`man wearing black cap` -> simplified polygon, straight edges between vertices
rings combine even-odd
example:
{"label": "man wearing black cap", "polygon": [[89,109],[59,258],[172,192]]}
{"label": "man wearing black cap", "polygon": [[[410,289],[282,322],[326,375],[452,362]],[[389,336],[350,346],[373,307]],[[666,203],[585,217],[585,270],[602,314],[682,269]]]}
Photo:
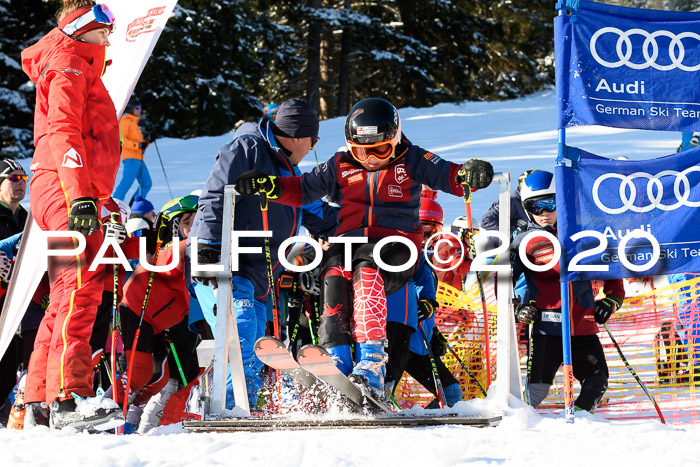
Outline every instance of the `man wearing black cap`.
{"label": "man wearing black cap", "polygon": [[[7,416],[11,404],[6,399],[16,382],[17,371],[26,369],[39,325],[44,315],[44,311],[48,303],[48,276],[45,274],[30,303],[25,313],[20,326],[21,335],[15,335],[8,348],[0,361],[0,424],[4,425],[7,421]],[[0,240],[13,238],[13,253],[16,252],[18,241],[16,235],[23,231],[28,214],[26,210],[19,204],[25,197],[28,177],[21,165],[12,159],[0,159]],[[0,309],[3,306],[8,285],[13,262],[4,251],[0,251]]]}
{"label": "man wearing black cap", "polygon": [[[28,212],[18,203],[25,198],[27,177],[23,168],[15,161],[11,159],[0,159],[0,239],[4,239],[23,231]],[[7,350],[0,360],[0,424],[5,425],[11,404],[6,399],[15,385],[18,367],[23,359],[17,357],[22,354],[23,340],[16,335]],[[0,252],[0,270],[4,273],[0,285],[0,306],[2,306],[8,283],[11,261],[4,252]]]}
{"label": "man wearing black cap", "polygon": [[0,239],[6,238],[23,230],[27,215],[27,211],[19,204],[25,197],[28,178],[22,166],[12,159],[2,159],[0,162]]}
{"label": "man wearing black cap", "polygon": [[[191,235],[198,238],[198,264],[220,264],[224,186],[232,185],[243,172],[256,170],[282,177],[301,175],[297,165],[315,145],[318,140],[319,123],[317,113],[304,100],[290,99],[281,104],[274,123],[268,119],[246,123],[236,131],[233,141],[220,148],[216,161],[202,191]],[[250,406],[255,407],[258,391],[261,385],[260,370],[263,364],[256,358],[253,347],[256,340],[264,335],[269,291],[265,255],[261,254],[240,254],[239,267],[232,278],[234,306],[236,313]],[[271,260],[276,281],[281,269],[277,257],[278,248],[282,241],[298,233],[301,222],[301,208],[294,208],[271,202],[268,213],[269,227],[273,234],[270,240]],[[239,197],[235,208],[234,231],[263,231],[260,203],[257,197]],[[202,303],[206,303],[205,295],[211,296],[215,278],[204,272],[192,271],[192,278],[196,283],[196,292]],[[263,239],[242,237],[239,244],[244,247],[258,247],[263,252]],[[226,401],[230,408],[233,401]]]}

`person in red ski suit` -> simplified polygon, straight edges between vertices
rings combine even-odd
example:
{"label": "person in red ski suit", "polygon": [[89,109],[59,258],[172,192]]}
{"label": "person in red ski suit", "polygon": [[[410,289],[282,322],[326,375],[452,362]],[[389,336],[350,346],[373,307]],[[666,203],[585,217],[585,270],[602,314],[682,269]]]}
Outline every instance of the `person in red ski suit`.
{"label": "person in red ski suit", "polygon": [[[264,190],[271,200],[291,206],[300,206],[328,195],[340,205],[335,236],[354,237],[367,237],[369,243],[352,245],[352,268],[345,270],[344,245],[335,243],[325,252],[321,267],[323,313],[319,333],[319,341],[334,358],[339,368],[358,384],[366,386],[378,397],[384,397],[386,329],[386,296],[399,290],[412,275],[416,264],[408,265],[402,272],[392,272],[378,265],[373,255],[373,248],[382,237],[399,236],[411,241],[420,253],[423,235],[418,214],[422,184],[459,196],[463,195],[463,181],[477,189],[489,186],[493,176],[493,167],[487,161],[471,160],[462,165],[451,163],[411,143],[402,133],[398,112],[392,104],[381,98],[368,98],[355,104],[348,115],[345,126],[347,146],[311,172],[298,177],[280,178],[253,171],[242,174],[235,183],[238,192],[247,196]],[[396,241],[383,246],[382,257],[387,265],[398,266],[406,264],[411,252],[406,244]],[[357,341],[358,363],[354,367],[350,349],[351,340]]]}
{"label": "person in red ski suit", "polygon": [[[29,367],[25,396],[26,402],[51,404],[52,425],[57,427],[80,422],[81,418],[75,410],[74,396],[93,397],[90,337],[97,307],[102,295],[104,268],[98,267],[94,272],[88,269],[103,241],[98,214],[102,203],[111,195],[120,160],[119,128],[114,105],[101,79],[106,67],[105,55],[114,21],[114,17],[105,6],[82,0],[66,1],[58,16],[60,23],[37,43],[22,52],[22,67],[37,87],[34,129],[35,151],[31,167],[34,174],[30,186],[32,213],[37,225],[44,231],[76,231],[86,236],[86,250],[78,256],[49,257],[50,303],[39,329]],[[74,249],[74,240],[53,238],[48,244],[51,249]],[[111,416],[111,413],[100,412],[100,416]]]}
{"label": "person in red ski suit", "polygon": [[[159,237],[165,245],[160,251],[155,264],[160,267],[172,264],[174,255],[178,255],[177,266],[168,271],[153,273],[147,270],[140,263],[124,285],[124,294],[120,307],[120,313],[125,351],[128,363],[133,365],[130,371],[131,375],[128,383],[130,395],[134,400],[129,402],[130,407],[126,422],[134,426],[124,427],[132,430],[137,427],[142,407],[148,399],[162,390],[168,382],[170,374],[166,358],[160,363],[161,373],[154,378],[154,355],[158,350],[158,340],[166,330],[174,327],[183,321],[189,313],[190,297],[185,281],[185,248],[198,205],[198,196],[188,194],[187,199],[192,203],[181,203],[182,198],[177,198],[167,203],[156,221]],[[122,374],[112,394],[114,399],[120,404],[124,402],[127,374]],[[145,300],[146,306],[140,326],[139,338],[134,349],[135,338]],[[150,283],[147,300],[146,295]]]}

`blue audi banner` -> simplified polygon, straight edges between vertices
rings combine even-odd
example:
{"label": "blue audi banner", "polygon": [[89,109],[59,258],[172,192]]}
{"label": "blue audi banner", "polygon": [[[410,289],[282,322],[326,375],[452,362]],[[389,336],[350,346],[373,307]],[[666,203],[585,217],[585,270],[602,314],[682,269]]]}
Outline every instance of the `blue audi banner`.
{"label": "blue audi banner", "polygon": [[577,11],[555,18],[555,50],[559,129],[570,126],[595,124],[613,127],[678,131],[700,131],[700,19],[700,13],[648,10],[620,7],[581,0]]}
{"label": "blue audi banner", "polygon": [[684,272],[700,272],[700,147],[662,158],[640,161],[628,161],[612,160],[591,154],[577,148],[565,147],[564,158],[570,161],[569,166],[557,166],[555,170],[558,236],[561,247],[561,280],[605,279],[644,276]]}

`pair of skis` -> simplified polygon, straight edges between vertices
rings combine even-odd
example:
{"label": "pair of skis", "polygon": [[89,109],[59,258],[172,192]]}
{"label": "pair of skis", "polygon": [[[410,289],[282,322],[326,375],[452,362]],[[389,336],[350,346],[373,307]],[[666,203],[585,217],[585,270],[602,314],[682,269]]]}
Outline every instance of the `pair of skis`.
{"label": "pair of skis", "polygon": [[284,343],[274,337],[264,336],[257,341],[254,348],[257,356],[264,364],[288,376],[301,385],[325,400],[338,402],[352,411],[361,413],[378,414],[393,413],[390,407],[373,397],[367,392],[354,384],[337,367],[326,350],[316,345],[308,345],[299,350],[297,361]]}

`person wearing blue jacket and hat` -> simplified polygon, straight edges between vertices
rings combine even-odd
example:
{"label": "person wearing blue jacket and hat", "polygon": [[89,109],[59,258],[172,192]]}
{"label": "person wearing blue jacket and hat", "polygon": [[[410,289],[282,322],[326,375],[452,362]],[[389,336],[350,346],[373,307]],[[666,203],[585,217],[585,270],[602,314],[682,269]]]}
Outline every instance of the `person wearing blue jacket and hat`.
{"label": "person wearing blue jacket and hat", "polygon": [[[224,187],[233,184],[241,174],[254,169],[280,177],[301,175],[297,166],[318,141],[319,123],[317,113],[307,102],[299,99],[289,99],[280,105],[275,121],[264,118],[257,122],[247,122],[237,130],[232,141],[220,148],[216,161],[202,191],[191,235],[198,238],[197,251],[199,264],[220,264]],[[243,254],[239,256],[239,267],[232,277],[234,306],[237,320],[250,407],[255,407],[258,391],[262,383],[260,372],[262,364],[254,354],[254,342],[265,334],[266,310],[270,295],[267,274],[267,263],[264,253],[256,254]],[[282,270],[277,255],[279,245],[290,236],[297,235],[302,221],[300,208],[270,202],[268,210],[271,260],[275,282]],[[237,197],[233,230],[238,231],[263,231],[261,208],[258,197]],[[206,302],[205,295],[211,296],[211,286],[217,285],[215,276],[201,271],[192,271],[192,279],[196,284],[195,291],[203,306]],[[257,247],[263,252],[263,237],[244,237],[239,240],[240,247]],[[232,401],[227,400],[227,406],[232,408]],[[316,212],[322,216],[320,209]]]}

